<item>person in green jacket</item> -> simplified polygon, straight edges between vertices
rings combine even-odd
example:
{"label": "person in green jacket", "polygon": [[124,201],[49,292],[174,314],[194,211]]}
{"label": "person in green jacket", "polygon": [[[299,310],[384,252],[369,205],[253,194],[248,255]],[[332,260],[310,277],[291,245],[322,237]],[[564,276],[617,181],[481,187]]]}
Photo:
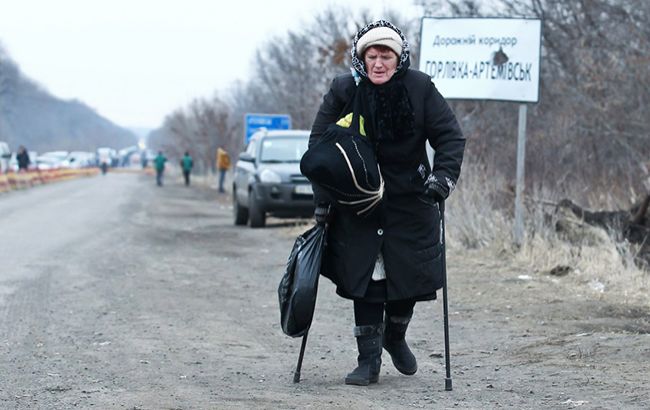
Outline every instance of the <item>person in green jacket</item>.
{"label": "person in green jacket", "polygon": [[188,186],[190,185],[190,174],[193,167],[193,160],[189,153],[189,152],[186,151],[183,157],[180,162],[180,163],[185,181],[185,185]]}
{"label": "person in green jacket", "polygon": [[154,160],[154,164],[156,171],[156,181],[158,186],[162,186],[163,184],[163,175],[167,158],[163,155],[162,151],[159,151],[157,156],[156,156]]}

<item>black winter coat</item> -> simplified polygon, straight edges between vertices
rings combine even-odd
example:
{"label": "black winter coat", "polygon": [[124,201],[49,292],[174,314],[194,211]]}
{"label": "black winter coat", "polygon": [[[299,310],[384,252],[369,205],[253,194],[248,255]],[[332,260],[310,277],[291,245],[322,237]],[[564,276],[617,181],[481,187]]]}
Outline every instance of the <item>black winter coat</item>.
{"label": "black winter coat", "polygon": [[[465,140],[453,113],[426,74],[409,68],[402,80],[406,86],[415,117],[415,131],[407,140],[383,141],[377,147],[377,158],[386,184],[384,197],[379,207],[365,218],[337,208],[332,212],[322,273],[336,284],[339,295],[354,299],[364,298],[379,252],[382,252],[386,274],[387,301],[414,299],[419,300],[435,298],[435,291],[442,287],[440,220],[438,205],[433,198],[425,194],[425,181],[431,171],[424,146],[428,139],[435,152],[433,173],[440,182],[449,178],[454,184],[459,176],[463,155]],[[324,98],[311,130],[310,147],[324,132],[328,126],[347,113],[341,112],[354,96],[356,85],[351,74],[336,76]],[[323,191],[314,185],[315,202],[328,201]]]}

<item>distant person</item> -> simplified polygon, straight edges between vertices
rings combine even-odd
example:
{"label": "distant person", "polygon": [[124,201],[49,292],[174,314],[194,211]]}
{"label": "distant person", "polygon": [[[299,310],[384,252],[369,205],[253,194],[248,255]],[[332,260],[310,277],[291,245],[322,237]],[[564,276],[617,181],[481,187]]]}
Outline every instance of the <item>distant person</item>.
{"label": "distant person", "polygon": [[141,155],[141,164],[143,169],[145,169],[147,167],[148,163],[147,153],[146,152],[142,152]]}
{"label": "distant person", "polygon": [[219,147],[217,151],[217,167],[219,174],[219,183],[218,187],[219,193],[224,193],[225,191],[224,187],[225,175],[231,164],[230,156],[226,150],[221,147]]}
{"label": "distant person", "polygon": [[167,158],[163,155],[162,151],[159,151],[157,156],[156,156],[154,160],[154,164],[156,172],[156,182],[158,186],[162,186],[163,184],[163,175],[165,168],[165,164],[167,160]]}
{"label": "distant person", "polygon": [[109,159],[102,159],[100,162],[100,167],[102,174],[102,175],[106,175],[109,165]]}
{"label": "distant person", "polygon": [[185,181],[185,185],[188,186],[190,185],[190,174],[193,167],[193,160],[189,153],[189,152],[186,151],[183,157],[180,162],[180,163]]}
{"label": "distant person", "polygon": [[21,172],[25,172],[27,171],[30,164],[30,160],[28,152],[25,147],[21,145],[18,150],[18,152],[16,156],[16,159],[18,163],[18,171]]}

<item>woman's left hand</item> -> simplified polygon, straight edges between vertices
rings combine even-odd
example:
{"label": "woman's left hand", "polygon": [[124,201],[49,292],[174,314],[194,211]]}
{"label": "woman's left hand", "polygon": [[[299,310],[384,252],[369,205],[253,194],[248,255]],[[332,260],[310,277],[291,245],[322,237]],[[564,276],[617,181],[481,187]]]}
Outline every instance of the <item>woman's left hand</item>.
{"label": "woman's left hand", "polygon": [[437,178],[432,172],[424,183],[425,187],[425,194],[433,199],[437,202],[441,202],[445,200],[449,193],[449,189],[437,179]]}

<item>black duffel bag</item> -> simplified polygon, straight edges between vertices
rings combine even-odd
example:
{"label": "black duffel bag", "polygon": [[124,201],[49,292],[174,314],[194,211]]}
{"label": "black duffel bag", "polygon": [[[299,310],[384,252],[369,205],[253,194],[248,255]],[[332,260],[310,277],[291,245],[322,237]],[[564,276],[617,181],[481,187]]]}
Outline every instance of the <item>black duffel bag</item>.
{"label": "black duffel bag", "polygon": [[384,191],[384,183],[377,160],[374,144],[366,134],[363,119],[360,114],[359,91],[351,102],[352,111],[348,113],[347,108],[343,112],[347,114],[335,123],[329,125],[323,134],[310,146],[301,159],[300,166],[301,173],[313,184],[321,188],[329,197],[333,206],[341,209],[350,210],[359,215],[366,215],[371,212],[382,199]]}

